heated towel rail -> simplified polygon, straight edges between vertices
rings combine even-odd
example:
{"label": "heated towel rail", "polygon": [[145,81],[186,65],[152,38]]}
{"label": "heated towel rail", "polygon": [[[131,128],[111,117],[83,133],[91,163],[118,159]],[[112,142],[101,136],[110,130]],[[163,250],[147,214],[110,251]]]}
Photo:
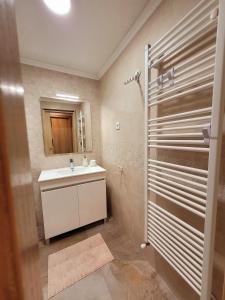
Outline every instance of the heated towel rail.
{"label": "heated towel rail", "polygon": [[[225,93],[224,89],[225,29],[225,0],[202,1],[165,35],[151,46],[147,45],[145,51],[145,104],[146,152],[145,183],[146,189],[145,196],[146,204],[145,239],[146,243],[150,243],[190,286],[199,296],[201,300],[209,300],[211,295],[211,288],[217,193]],[[192,214],[196,219],[194,224],[190,221]],[[185,159],[182,164],[182,152]],[[201,163],[199,168],[198,159]],[[188,159],[190,155],[190,165]]]}

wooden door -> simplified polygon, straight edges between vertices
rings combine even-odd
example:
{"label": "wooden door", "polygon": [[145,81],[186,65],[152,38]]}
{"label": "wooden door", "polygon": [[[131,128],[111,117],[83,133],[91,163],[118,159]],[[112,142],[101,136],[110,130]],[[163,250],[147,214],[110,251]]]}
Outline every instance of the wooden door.
{"label": "wooden door", "polygon": [[0,3],[0,39],[1,43],[0,50],[0,235],[1,239],[0,246],[0,299],[11,300],[37,300],[42,299],[41,287],[40,282],[38,241],[35,217],[32,183],[27,138],[24,108],[23,92],[19,60],[14,7],[14,0],[2,0]]}
{"label": "wooden door", "polygon": [[77,192],[77,188],[75,185],[70,187],[62,188],[48,191],[44,191],[41,193],[43,214],[44,222],[45,238],[48,239],[52,237],[74,229],[79,227],[78,199]]}
{"label": "wooden door", "polygon": [[223,293],[222,300],[225,300],[225,269],[224,272],[224,280],[223,289]]}
{"label": "wooden door", "polygon": [[54,152],[55,154],[66,153],[72,153],[73,151],[72,127],[72,116],[66,116],[62,117],[51,117],[51,122],[52,132],[53,142]]}

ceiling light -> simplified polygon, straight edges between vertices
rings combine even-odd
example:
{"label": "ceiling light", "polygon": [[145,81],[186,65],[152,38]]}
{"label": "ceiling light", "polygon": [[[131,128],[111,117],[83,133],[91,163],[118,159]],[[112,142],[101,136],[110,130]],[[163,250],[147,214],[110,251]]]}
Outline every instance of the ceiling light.
{"label": "ceiling light", "polygon": [[55,13],[58,14],[63,15],[68,14],[71,8],[71,0],[43,0],[47,7]]}
{"label": "ceiling light", "polygon": [[66,101],[79,102],[78,99],[79,101],[79,96],[65,94],[57,93],[56,96],[58,99]]}

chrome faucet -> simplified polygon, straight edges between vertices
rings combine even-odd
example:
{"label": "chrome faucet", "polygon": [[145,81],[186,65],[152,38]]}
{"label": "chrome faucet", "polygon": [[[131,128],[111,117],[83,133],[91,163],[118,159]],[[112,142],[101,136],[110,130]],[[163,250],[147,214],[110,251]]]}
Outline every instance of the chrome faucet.
{"label": "chrome faucet", "polygon": [[74,163],[73,159],[70,159],[70,167],[71,171],[74,171],[75,166]]}

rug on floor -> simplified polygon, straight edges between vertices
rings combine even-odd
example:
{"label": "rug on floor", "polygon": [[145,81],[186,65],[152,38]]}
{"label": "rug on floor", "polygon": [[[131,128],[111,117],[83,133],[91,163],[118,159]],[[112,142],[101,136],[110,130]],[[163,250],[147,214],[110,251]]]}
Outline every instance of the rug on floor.
{"label": "rug on floor", "polygon": [[100,233],[91,237],[55,253],[48,256],[48,298],[52,297],[66,288],[72,285],[76,282],[110,262],[114,259],[104,240]]}

